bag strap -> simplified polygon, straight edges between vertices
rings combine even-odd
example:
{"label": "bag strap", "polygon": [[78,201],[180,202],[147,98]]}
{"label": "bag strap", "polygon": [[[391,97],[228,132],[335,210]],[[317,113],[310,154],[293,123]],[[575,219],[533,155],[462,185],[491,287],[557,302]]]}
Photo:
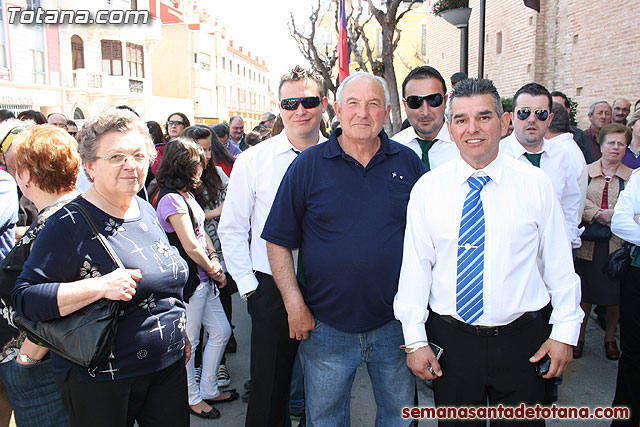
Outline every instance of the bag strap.
{"label": "bag strap", "polygon": [[68,205],[72,205],[81,214],[96,236],[98,240],[109,255],[118,268],[125,268],[123,264],[118,256],[106,238],[98,228],[94,221],[87,211],[84,206],[72,200]]}

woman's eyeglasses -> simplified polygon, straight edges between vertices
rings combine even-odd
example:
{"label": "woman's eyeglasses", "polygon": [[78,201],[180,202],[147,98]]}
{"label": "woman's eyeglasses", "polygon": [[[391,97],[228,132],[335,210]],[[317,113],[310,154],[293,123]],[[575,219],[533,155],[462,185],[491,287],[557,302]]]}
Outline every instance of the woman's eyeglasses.
{"label": "woman's eyeglasses", "polygon": [[97,156],[97,158],[107,160],[111,165],[119,167],[132,160],[138,165],[144,165],[148,160],[147,154],[142,153],[138,153],[131,155],[127,155],[123,153],[115,153],[108,156]]}
{"label": "woman's eyeglasses", "polygon": [[186,124],[182,121],[173,121],[171,120],[167,122],[168,127],[169,126],[183,126]]}
{"label": "woman's eyeglasses", "polygon": [[311,109],[316,107],[320,105],[321,101],[320,97],[316,96],[312,96],[310,97],[287,98],[280,101],[280,106],[285,110],[292,111],[297,109],[301,103],[304,109]]}
{"label": "woman's eyeglasses", "polygon": [[425,100],[430,107],[439,107],[443,103],[444,97],[442,94],[436,93],[435,94],[425,95],[426,96],[412,95],[408,96],[404,99],[407,105],[411,109],[419,109],[422,105]]}
{"label": "woman's eyeglasses", "polygon": [[[538,109],[534,111],[535,117],[540,121],[545,121],[547,120],[549,116],[549,112],[546,110],[542,109]],[[524,108],[517,110],[517,118],[520,120],[526,120],[530,115],[532,111],[530,108]]]}

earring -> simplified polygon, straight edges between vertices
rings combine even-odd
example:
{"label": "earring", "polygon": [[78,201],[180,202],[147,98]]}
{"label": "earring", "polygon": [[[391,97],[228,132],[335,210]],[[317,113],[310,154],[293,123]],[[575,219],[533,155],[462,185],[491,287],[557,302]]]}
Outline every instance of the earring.
{"label": "earring", "polygon": [[25,188],[29,188],[30,187],[28,183],[26,183],[25,186]]}

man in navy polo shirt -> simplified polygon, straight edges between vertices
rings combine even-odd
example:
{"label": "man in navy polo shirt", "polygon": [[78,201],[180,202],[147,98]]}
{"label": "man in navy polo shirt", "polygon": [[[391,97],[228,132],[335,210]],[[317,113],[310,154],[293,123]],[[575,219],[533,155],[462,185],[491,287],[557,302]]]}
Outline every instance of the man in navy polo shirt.
{"label": "man in navy polo shirt", "polygon": [[[384,80],[366,73],[357,73],[344,80],[337,92],[335,110],[341,124],[326,143],[307,149],[293,162],[282,181],[263,231],[273,275],[284,301],[288,316],[290,337],[300,340],[304,366],[307,419],[314,426],[348,425],[350,392],[357,368],[363,361],[367,363],[377,402],[376,426],[405,426],[411,423],[401,418],[401,408],[412,405],[414,393],[414,377],[405,366],[401,325],[394,318],[392,304],[399,275],[407,203],[412,186],[425,171],[424,165],[411,149],[390,140],[382,128],[390,113],[389,93]],[[297,283],[291,249],[300,248],[306,283],[304,296]]]}

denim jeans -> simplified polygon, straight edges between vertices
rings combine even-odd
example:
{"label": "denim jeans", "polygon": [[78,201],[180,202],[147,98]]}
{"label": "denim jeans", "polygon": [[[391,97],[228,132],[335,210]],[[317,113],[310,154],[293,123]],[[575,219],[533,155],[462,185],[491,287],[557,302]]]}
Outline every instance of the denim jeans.
{"label": "denim jeans", "polygon": [[201,380],[199,386],[195,381],[195,362],[193,356],[187,364],[187,375],[189,398],[189,405],[195,405],[204,399],[213,399],[219,396],[220,392],[217,383],[217,371],[227,343],[231,334],[231,328],[222,307],[216,287],[208,282],[201,282],[186,305],[186,331],[190,341],[193,355],[199,343],[201,324],[205,327],[208,334],[208,339],[203,351]]}
{"label": "denim jeans", "polygon": [[305,410],[304,378],[302,367],[300,350],[299,352],[298,350],[293,367],[292,373],[290,394],[289,401],[289,411],[291,415],[298,416],[302,414]]}
{"label": "denim jeans", "polygon": [[21,365],[15,360],[0,364],[0,378],[6,387],[8,396],[14,410],[16,425],[21,426],[56,427],[69,426],[69,417],[63,405],[55,383],[50,360],[47,359],[36,364]]}
{"label": "denim jeans", "polygon": [[415,378],[406,365],[406,355],[400,348],[403,343],[403,336],[400,322],[394,320],[376,329],[365,333],[350,333],[337,330],[319,321],[310,333],[309,339],[302,341],[301,350],[304,362],[304,369],[307,425],[321,427],[350,426],[350,403],[351,391],[357,368],[365,361],[370,376],[377,408],[375,426],[382,427],[409,426],[412,420],[402,420],[401,413],[403,407],[413,407]]}

